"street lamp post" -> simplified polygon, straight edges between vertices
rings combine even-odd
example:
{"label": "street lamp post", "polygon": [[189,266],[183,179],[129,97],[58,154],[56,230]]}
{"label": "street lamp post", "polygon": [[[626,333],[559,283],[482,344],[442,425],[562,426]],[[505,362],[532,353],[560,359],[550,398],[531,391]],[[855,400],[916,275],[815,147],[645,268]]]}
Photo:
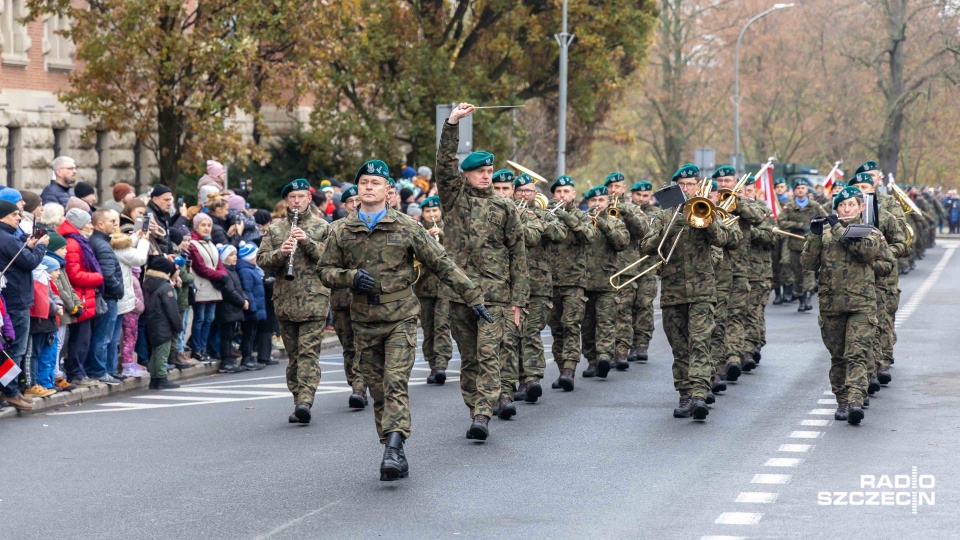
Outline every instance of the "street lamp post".
{"label": "street lamp post", "polygon": [[733,99],[735,107],[734,116],[734,154],[736,162],[734,166],[740,174],[742,166],[740,156],[740,103],[741,99],[739,87],[740,48],[743,37],[748,27],[756,21],[774,11],[795,6],[793,3],[779,3],[766,10],[752,17],[743,27],[738,37],[735,50],[735,94]]}
{"label": "street lamp post", "polygon": [[568,62],[567,55],[568,48],[575,35],[568,33],[567,18],[567,0],[564,0],[562,8],[562,30],[560,34],[555,34],[555,38],[560,47],[559,66],[559,93],[558,124],[558,137],[557,176],[565,175],[566,133],[567,81],[567,66]]}

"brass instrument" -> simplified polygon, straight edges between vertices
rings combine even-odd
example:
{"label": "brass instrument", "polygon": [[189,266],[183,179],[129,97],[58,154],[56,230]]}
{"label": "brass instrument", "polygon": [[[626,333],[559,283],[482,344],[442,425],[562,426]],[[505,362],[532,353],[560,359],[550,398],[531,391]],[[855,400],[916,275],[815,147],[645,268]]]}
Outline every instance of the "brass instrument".
{"label": "brass instrument", "polygon": [[528,204],[526,200],[522,198],[519,199],[515,201],[517,211],[522,213],[523,212],[528,209]]}
{"label": "brass instrument", "polygon": [[549,201],[546,196],[539,192],[537,192],[534,198],[534,203],[535,207],[541,210],[545,210],[549,205]]}
{"label": "brass instrument", "polygon": [[783,230],[776,227],[772,229],[774,233],[789,237],[798,239],[805,240],[805,236],[800,235]]}
{"label": "brass instrument", "polygon": [[657,254],[660,260],[635,276],[622,283],[614,283],[625,273],[641,264],[651,256],[648,255],[644,256],[612,275],[609,279],[609,283],[615,290],[619,290],[625,287],[649,273],[657,270],[664,265],[668,263],[685,229],[681,229],[677,234],[668,253],[664,256],[662,253],[662,249],[672,229],[673,224],[678,216],[682,212],[682,207],[678,207],[667,226],[665,227],[662,238],[657,249]]}
{"label": "brass instrument", "polygon": [[686,201],[681,208],[686,222],[691,226],[695,228],[706,228],[713,222],[717,215],[715,205],[706,197],[709,193],[711,182],[711,178],[704,178],[699,187],[694,197]]}
{"label": "brass instrument", "polygon": [[900,188],[890,180],[887,187],[891,189],[893,195],[901,206],[904,208],[904,214],[914,213],[923,218],[923,214],[913,200]]}
{"label": "brass instrument", "polygon": [[[296,240],[294,237],[294,247],[289,256],[287,271],[284,277],[285,280],[290,281],[295,279],[293,267],[294,267],[294,258],[296,250]],[[292,229],[298,227],[299,215],[299,211],[295,208],[291,229],[291,238],[292,236]]]}
{"label": "brass instrument", "polygon": [[613,198],[612,203],[608,207],[606,211],[607,215],[614,218],[620,218],[620,212],[618,208],[619,201],[619,197],[615,197],[617,198]]}
{"label": "brass instrument", "polygon": [[512,161],[507,160],[507,164],[521,172],[527,174],[537,182],[550,183],[544,177],[535,172]]}
{"label": "brass instrument", "polygon": [[914,230],[911,225],[905,222],[906,236],[906,243],[908,246],[913,244],[915,240],[915,234]]}
{"label": "brass instrument", "polygon": [[718,202],[717,206],[729,213],[736,211],[738,203],[738,199],[737,194],[742,187],[746,184],[747,179],[749,178],[749,174],[744,174],[738,181],[733,189],[720,189],[718,193]]}
{"label": "brass instrument", "polygon": [[595,206],[590,208],[586,214],[588,218],[592,220],[594,227],[598,226],[597,225],[597,220],[600,214],[599,206]]}
{"label": "brass instrument", "polygon": [[563,207],[564,204],[558,199],[553,199],[552,198],[551,203],[554,207],[548,210],[551,215],[555,215],[557,210],[558,210]]}

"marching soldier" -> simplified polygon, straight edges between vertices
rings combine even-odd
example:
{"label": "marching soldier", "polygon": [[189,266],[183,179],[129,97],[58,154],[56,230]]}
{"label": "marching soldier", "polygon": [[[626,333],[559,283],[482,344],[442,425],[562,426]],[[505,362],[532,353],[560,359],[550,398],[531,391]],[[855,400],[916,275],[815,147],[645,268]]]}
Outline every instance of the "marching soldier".
{"label": "marching soldier", "polygon": [[586,296],[583,288],[587,264],[586,254],[587,248],[596,238],[597,232],[589,218],[575,204],[576,193],[573,179],[565,175],[557,178],[550,186],[556,205],[553,212],[566,228],[567,234],[565,241],[549,245],[549,259],[553,272],[553,304],[548,321],[553,339],[552,352],[560,371],[560,376],[552,385],[553,389],[574,390],[575,369],[581,358],[581,325],[586,305]]}
{"label": "marching soldier", "polygon": [[[773,305],[779,305],[785,302],[793,301],[787,299],[783,293],[784,285],[791,282],[785,279],[789,273],[785,271],[786,267],[780,264],[782,260],[781,254],[784,249],[784,239],[778,234],[775,239],[775,244],[770,252],[772,263],[772,286],[775,297],[773,301]],[[774,182],[774,194],[781,209],[790,200],[788,194],[786,180],[780,176]]]}
{"label": "marching soldier", "polygon": [[[629,232],[630,240],[627,248],[620,252],[621,264],[626,265],[639,259],[639,246],[649,227],[649,219],[640,208],[626,198],[626,184],[624,174],[615,172],[608,175],[604,184],[609,193],[610,199],[608,207],[613,206]],[[626,370],[629,366],[628,362],[637,360],[634,344],[635,325],[633,315],[633,307],[636,302],[639,286],[634,282],[620,289],[619,313],[617,317],[617,354],[614,359],[617,370]],[[625,281],[636,275],[642,269],[634,268],[623,275]]]}
{"label": "marching soldier", "polygon": [[[726,325],[729,318],[728,301],[732,288],[733,278],[732,273],[731,258],[727,253],[728,247],[732,247],[742,241],[742,234],[737,226],[730,229],[731,235],[724,247],[711,246],[711,263],[715,276],[716,303],[714,313],[715,326],[711,336],[710,345],[711,357],[713,364],[711,382],[711,390],[707,395],[705,402],[710,405],[719,393],[727,389],[726,381],[735,382],[741,374],[739,361],[727,368],[726,358],[725,337]],[[719,201],[719,188],[716,181],[712,181],[711,190],[708,198],[716,205]]]}
{"label": "marching soldier", "polygon": [[[341,289],[333,289],[330,296],[331,308],[333,312],[333,325],[343,352],[344,360],[344,370],[347,382],[351,387],[353,391],[348,400],[348,406],[352,409],[363,409],[367,405],[366,388],[361,374],[357,366],[355,345],[350,312],[352,297],[349,287]],[[351,186],[342,192],[341,198],[342,204],[348,215],[356,211],[359,204],[358,190],[356,186]]]}
{"label": "marching soldier", "polygon": [[[265,232],[257,257],[257,263],[265,271],[284,276],[292,259],[294,280],[279,279],[275,282],[273,299],[284,345],[289,361],[286,371],[287,385],[294,397],[295,411],[289,418],[290,423],[309,424],[311,417],[311,409],[321,376],[319,360],[329,306],[330,292],[314,271],[324,251],[330,225],[310,211],[311,201],[310,184],[302,178],[291,182],[282,188],[281,195],[287,206],[287,219],[275,221]],[[298,220],[297,227],[292,226],[295,212]]]}
{"label": "marching soldier", "polygon": [[820,271],[819,299],[820,324],[822,339],[831,356],[829,375],[832,390],[839,404],[834,418],[858,425],[864,417],[863,404],[867,389],[867,365],[871,340],[863,337],[874,333],[877,323],[875,315],[877,300],[873,262],[882,256],[882,236],[878,230],[863,238],[843,238],[844,229],[859,216],[864,207],[861,191],[854,187],[846,187],[834,197],[833,204],[836,215],[816,216],[810,222],[811,235],[806,238],[800,262],[807,271]]}
{"label": "marching soldier", "polygon": [[749,265],[752,270],[748,275],[751,294],[747,304],[749,320],[746,330],[744,351],[748,354],[752,354],[754,363],[758,365],[761,358],[761,348],[766,345],[765,309],[770,296],[773,274],[771,260],[772,251],[778,245],[780,236],[773,232],[777,224],[770,209],[762,201],[757,199],[757,190],[754,178],[749,178],[743,189],[744,198],[763,215],[763,222],[751,228],[749,240]]}
{"label": "marching soldier", "polygon": [[618,329],[617,318],[621,299],[609,282],[610,276],[618,271],[621,266],[620,252],[629,246],[631,236],[622,220],[608,215],[610,199],[606,186],[596,186],[587,191],[585,197],[590,207],[589,215],[593,220],[598,233],[597,238],[586,248],[587,260],[591,262],[586,271],[584,284],[587,298],[582,326],[583,353],[588,361],[588,367],[581,373],[584,378],[598,377],[606,378],[614,362],[621,371],[620,364],[627,365],[625,359],[621,361],[617,357],[616,341]]}
{"label": "marching soldier", "polygon": [[474,113],[474,105],[462,102],[451,113],[443,127],[437,157],[436,180],[446,220],[444,246],[461,268],[484,292],[485,302],[489,307],[485,323],[480,322],[475,311],[461,300],[441,288],[441,296],[451,300],[451,330],[461,355],[461,389],[465,403],[470,410],[472,423],[467,435],[471,439],[485,440],[489,433],[488,424],[495,406],[503,407],[513,404],[509,396],[501,395],[499,350],[509,323],[519,328],[522,307],[527,303],[528,287],[524,274],[526,263],[523,229],[514,204],[494,194],[490,184],[493,171],[494,155],[484,152],[473,152],[460,164],[457,155],[460,119]]}
{"label": "marching soldier", "polygon": [[[813,217],[826,215],[826,211],[816,202],[808,196],[810,184],[806,178],[800,177],[795,180],[792,200],[783,206],[781,214],[778,219],[780,229],[804,236],[809,232],[810,222]],[[798,261],[803,248],[803,240],[788,237],[785,243],[788,250],[782,254],[790,253],[788,257],[782,257],[781,264],[787,262],[787,267],[793,274],[792,285],[785,285],[785,297],[790,298],[796,296],[799,300],[798,312],[808,311],[813,308],[810,302],[815,284],[814,272],[804,269]]]}
{"label": "marching soldier", "polygon": [[386,204],[389,172],[386,163],[374,159],[362,165],[355,178],[361,203],[358,211],[333,224],[328,245],[317,270],[323,283],[333,288],[351,288],[353,292],[352,316],[360,368],[374,401],[375,422],[381,444],[386,445],[380,469],[382,482],[408,477],[408,467],[402,444],[411,434],[408,388],[409,377],[416,357],[416,319],[420,306],[413,293],[413,283],[416,278],[414,259],[418,260],[466,303],[473,306],[477,317],[489,317],[482,301],[483,292],[453,263],[427,231]]}
{"label": "marching soldier", "polygon": [[[423,333],[422,353],[431,370],[426,380],[427,384],[444,385],[446,380],[446,370],[452,357],[452,345],[449,322],[450,312],[449,300],[439,297],[440,281],[438,277],[421,265],[420,270],[422,274],[413,287],[420,304],[420,322]],[[424,199],[419,205],[423,212],[421,217],[423,226],[438,244],[442,244],[443,229],[441,204],[438,196],[432,196]]]}
{"label": "marching soldier", "polygon": [[[654,219],[650,230],[642,243],[642,251],[655,257],[662,239],[672,244],[681,233],[671,260],[661,267],[661,307],[664,329],[673,352],[674,360],[673,366],[674,386],[680,395],[679,407],[674,410],[674,417],[685,418],[692,416],[697,420],[704,420],[709,412],[705,401],[713,372],[711,359],[710,341],[714,327],[714,309],[716,302],[715,277],[709,257],[711,246],[723,246],[729,241],[730,231],[716,219],[706,228],[694,228],[683,219],[677,219],[667,228],[674,212],[663,212]],[[685,164],[673,175],[672,181],[678,184],[689,197],[697,193],[699,169],[691,164]]]}
{"label": "marching soldier", "polygon": [[[653,303],[657,293],[657,276],[653,271],[643,276],[636,282],[638,286],[632,309],[632,319],[634,327],[633,337],[634,335],[633,348],[627,359],[632,357],[634,361],[643,362],[648,361],[648,348],[655,328]],[[650,182],[639,181],[631,189],[631,197],[634,204],[638,206],[645,215],[649,229],[649,225],[661,211],[654,203],[653,196],[653,187]]]}
{"label": "marching soldier", "polygon": [[552,268],[548,257],[547,246],[563,241],[568,233],[557,217],[545,209],[538,208],[535,203],[538,192],[533,178],[526,174],[520,174],[514,181],[514,200],[524,200],[544,226],[538,244],[527,249],[528,275],[530,286],[530,295],[527,307],[521,321],[520,357],[521,363],[519,388],[515,395],[516,400],[524,399],[527,403],[535,403],[543,393],[540,381],[543,377],[546,364],[540,332],[545,328],[550,311],[553,294]]}

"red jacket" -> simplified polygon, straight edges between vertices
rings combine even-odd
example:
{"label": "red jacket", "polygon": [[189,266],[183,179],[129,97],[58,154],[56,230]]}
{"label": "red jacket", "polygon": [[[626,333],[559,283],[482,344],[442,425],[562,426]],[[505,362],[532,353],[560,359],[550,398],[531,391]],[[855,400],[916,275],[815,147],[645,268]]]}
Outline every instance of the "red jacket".
{"label": "red jacket", "polygon": [[76,321],[77,323],[93,318],[96,314],[96,288],[103,284],[104,278],[100,273],[87,270],[82,263],[82,255],[79,243],[72,238],[67,238],[67,234],[79,234],[78,230],[69,221],[64,221],[58,229],[58,233],[66,238],[67,246],[66,263],[65,268],[68,278],[83,306],[83,311]]}

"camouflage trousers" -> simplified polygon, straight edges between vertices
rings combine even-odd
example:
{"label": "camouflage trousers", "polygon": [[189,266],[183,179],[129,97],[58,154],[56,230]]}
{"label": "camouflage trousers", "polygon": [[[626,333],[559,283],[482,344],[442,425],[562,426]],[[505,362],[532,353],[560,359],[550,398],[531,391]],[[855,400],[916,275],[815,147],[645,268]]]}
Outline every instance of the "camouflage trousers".
{"label": "camouflage trousers", "polygon": [[878,299],[878,315],[879,347],[880,352],[877,369],[881,371],[888,371],[893,360],[894,346],[896,342],[895,317],[899,302],[900,292],[895,284],[892,288],[882,287],[877,287]]}
{"label": "camouflage trousers", "polygon": [[548,321],[553,339],[552,352],[555,361],[560,369],[576,369],[581,357],[581,327],[587,300],[583,288],[579,287],[555,287],[551,310]]}
{"label": "camouflage trousers", "polygon": [[727,299],[727,320],[725,321],[724,346],[726,357],[726,362],[739,362],[746,351],[746,342],[752,308],[750,284],[747,277],[740,277],[734,276],[732,282],[731,291]]}
{"label": "camouflage trousers", "polygon": [[711,334],[710,345],[710,354],[712,361],[712,371],[711,375],[722,372],[727,362],[725,343],[725,337],[726,325],[729,318],[727,302],[729,295],[728,291],[722,292],[718,290],[717,298],[718,300],[714,310],[714,328]]}
{"label": "camouflage trousers", "polygon": [[452,355],[452,345],[450,331],[450,304],[449,300],[433,297],[418,297],[420,304],[420,322],[423,332],[422,350],[424,358],[432,369],[446,370]]}
{"label": "camouflage trousers", "polygon": [[[500,379],[500,397],[506,397],[512,401],[520,378],[521,363],[520,355],[521,328],[514,324],[512,313],[509,309],[509,316],[503,327],[503,338],[499,345]],[[521,324],[525,315],[521,314]]]}
{"label": "camouflage trousers", "polygon": [[781,252],[787,248],[783,247],[783,242],[779,240],[775,240],[775,243],[771,251],[772,267],[772,271],[773,275],[772,280],[772,287],[774,288],[782,286],[781,267]]}
{"label": "camouflage trousers", "polygon": [[850,313],[838,315],[819,315],[819,323],[822,339],[831,356],[831,363],[829,377],[831,388],[838,402],[844,401],[851,404],[862,405],[868,387],[868,363],[870,363],[870,348],[874,346],[877,321],[873,314],[861,313]]}
{"label": "camouflage trousers", "polygon": [[632,303],[633,339],[633,347],[646,348],[652,339],[655,328],[654,313],[654,301],[657,294],[658,284],[656,275],[649,274],[637,281],[638,287]]}
{"label": "camouflage trousers", "polygon": [[521,320],[520,355],[520,370],[519,381],[524,382],[535,382],[543,378],[546,363],[541,333],[545,326],[551,307],[550,297],[531,296],[526,309]]}
{"label": "camouflage trousers", "polygon": [[771,292],[771,285],[769,280],[749,281],[750,291],[749,309],[750,315],[749,324],[745,342],[745,352],[761,349],[766,343],[765,309]]}
{"label": "camouflage trousers", "polygon": [[280,320],[280,333],[288,358],[288,365],[286,369],[286,379],[288,388],[293,395],[295,403],[304,403],[312,405],[318,384],[321,378],[321,373],[319,361],[326,323],[325,320],[315,320],[296,322]]}
{"label": "camouflage trousers", "polygon": [[624,360],[633,346],[635,329],[633,314],[633,305],[636,299],[638,292],[638,284],[635,282],[617,291],[618,299],[618,309],[615,320],[616,328],[616,357]]}
{"label": "camouflage trousers", "polygon": [[500,348],[504,338],[506,323],[513,324],[512,310],[507,306],[487,306],[494,322],[478,321],[471,308],[465,304],[450,302],[450,323],[452,335],[457,344],[461,359],[460,374],[460,382],[462,397],[472,416],[481,415],[492,417],[492,410],[499,398],[501,388],[500,377]]}
{"label": "camouflage trousers", "polygon": [[401,321],[381,323],[371,322],[353,322],[358,350],[358,365],[374,403],[375,423],[380,442],[385,443],[387,433],[398,432],[406,439],[411,435],[411,421],[408,390],[409,380],[416,356],[417,325],[415,316]]}
{"label": "camouflage trousers", "polygon": [[698,302],[669,306],[661,306],[664,330],[673,353],[673,369],[674,387],[681,395],[704,399],[710,387],[714,368],[711,358],[710,342],[714,329],[714,303]]}
{"label": "camouflage trousers", "polygon": [[355,340],[349,308],[333,310],[333,324],[340,344],[343,351],[344,363],[344,369],[347,383],[350,385],[354,392],[362,394],[365,393],[366,387],[357,363],[357,356],[355,346]]}
{"label": "camouflage trousers", "polygon": [[803,269],[800,263],[800,256],[803,251],[795,251],[791,250],[789,253],[789,264],[783,269],[788,273],[792,275],[792,279],[788,282],[794,286],[794,294],[798,296],[807,291],[813,291],[816,285],[815,276],[815,272]]}
{"label": "camouflage trousers", "polygon": [[614,360],[617,352],[616,341],[618,325],[617,321],[621,299],[617,291],[587,291],[587,300],[582,325],[582,342],[583,354],[591,365],[597,364],[601,359]]}

